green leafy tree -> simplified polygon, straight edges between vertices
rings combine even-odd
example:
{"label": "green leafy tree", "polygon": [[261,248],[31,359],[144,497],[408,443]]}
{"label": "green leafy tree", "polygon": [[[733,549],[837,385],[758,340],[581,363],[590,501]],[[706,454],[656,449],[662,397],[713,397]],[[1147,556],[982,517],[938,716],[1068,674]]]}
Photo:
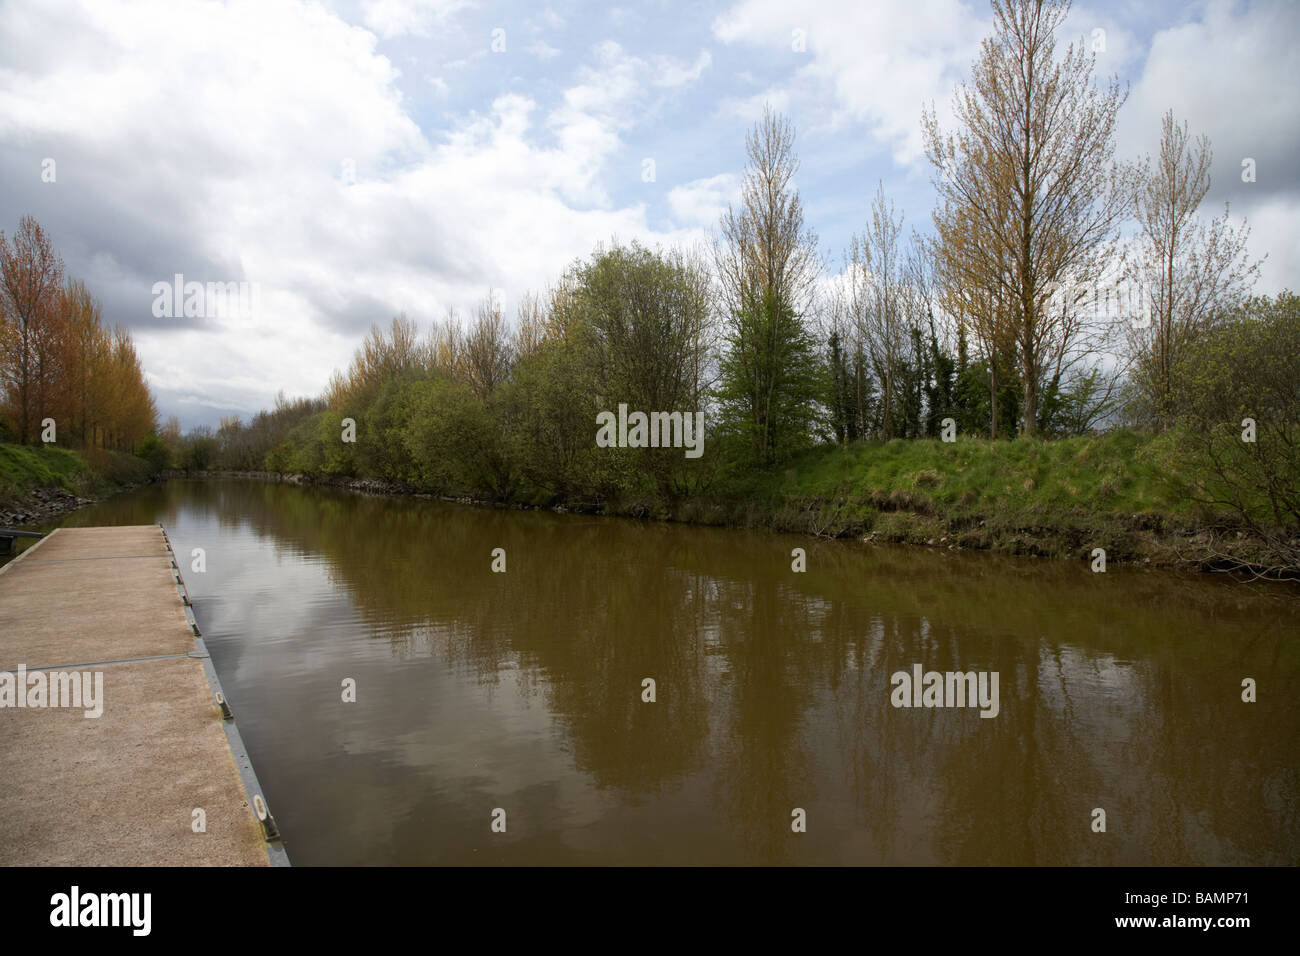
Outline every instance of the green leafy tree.
{"label": "green leafy tree", "polygon": [[1174,405],[1180,409],[1183,457],[1168,470],[1187,496],[1213,508],[1228,508],[1270,546],[1272,567],[1300,574],[1300,377],[1300,297],[1286,290],[1275,297],[1254,298],[1204,334],[1189,349],[1173,381]]}
{"label": "green leafy tree", "polygon": [[761,464],[772,464],[810,442],[812,430],[819,413],[817,398],[823,382],[816,358],[815,343],[810,332],[773,289],[764,289],[755,301],[734,317],[727,335],[727,347],[720,364],[720,384],[716,393],[726,433],[740,442]]}
{"label": "green leafy tree", "polygon": [[[660,252],[634,244],[625,247],[616,243],[573,268],[568,277],[575,323],[585,330],[593,367],[597,401],[603,411],[614,411],[624,402],[631,410],[690,413],[703,411],[713,306],[709,277],[703,264],[681,251]],[[661,495],[671,495],[683,489],[695,463],[684,458],[680,448],[601,449],[617,472],[619,485],[627,489],[646,482]],[[589,440],[594,441],[594,417]]]}
{"label": "green leafy tree", "polygon": [[727,322],[717,390],[722,435],[741,444],[747,458],[769,465],[810,441],[824,385],[815,343],[806,323],[814,300],[814,285],[820,273],[815,234],[805,227],[802,206],[792,179],[798,167],[792,125],[769,108],[747,138],[748,163],[739,207],[729,207],[721,221],[721,236],[715,248],[715,260]]}
{"label": "green leafy tree", "polygon": [[444,375],[410,385],[407,396],[412,412],[407,425],[404,444],[426,485],[440,492],[490,492],[501,497],[509,496],[515,486],[515,470],[510,460],[501,427],[493,413],[469,386]]}

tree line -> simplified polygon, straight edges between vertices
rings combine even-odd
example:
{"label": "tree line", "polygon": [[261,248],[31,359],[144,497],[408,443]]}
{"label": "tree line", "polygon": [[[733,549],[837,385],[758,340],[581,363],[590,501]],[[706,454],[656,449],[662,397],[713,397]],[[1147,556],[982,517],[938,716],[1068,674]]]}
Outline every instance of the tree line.
{"label": "tree line", "polygon": [[[1058,53],[1056,37],[1070,5],[1062,0],[992,0],[995,26],[954,98],[954,128],[944,129],[931,107],[920,118],[937,197],[929,237],[910,232],[881,184],[837,274],[829,277],[796,188],[795,130],[788,119],[768,108],[747,136],[742,188],[706,248],[664,250],[611,242],[574,264],[546,292],[524,296],[512,324],[490,296],[465,320],[451,313],[424,336],[405,315],[371,331],[347,369],[335,375],[321,399],[280,402],[245,426],[234,420],[187,438],[183,451],[226,464],[410,482],[439,490],[533,500],[688,495],[743,469],[778,465],[808,446],[938,436],[949,419],[959,434],[991,438],[1071,436],[1119,425],[1205,434],[1212,408],[1218,433],[1248,416],[1269,420],[1270,479],[1281,503],[1295,490],[1297,386],[1293,367],[1268,360],[1274,390],[1264,396],[1248,374],[1265,343],[1285,343],[1295,317],[1296,297],[1251,298],[1260,265],[1246,254],[1247,228],[1199,211],[1210,186],[1211,146],[1167,113],[1155,156],[1128,162],[1115,157],[1115,122],[1128,94],[1116,81],[1094,82],[1095,55],[1079,40]],[[595,416],[622,403],[647,410],[705,409],[710,453],[696,463],[669,448],[596,448]]]}
{"label": "tree line", "polygon": [[37,444],[49,440],[62,447],[108,449],[135,452],[157,431],[157,410],[131,336],[124,327],[104,325],[101,305],[81,281],[66,276],[62,260],[54,251],[48,236],[35,219],[26,215],[11,239],[0,231],[0,440]]}

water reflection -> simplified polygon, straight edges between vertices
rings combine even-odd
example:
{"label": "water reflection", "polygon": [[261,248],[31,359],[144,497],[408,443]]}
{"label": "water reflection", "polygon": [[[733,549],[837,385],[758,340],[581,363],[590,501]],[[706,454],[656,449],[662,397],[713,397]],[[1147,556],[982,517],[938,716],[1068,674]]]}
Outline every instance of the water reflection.
{"label": "water reflection", "polygon": [[[572,516],[478,509],[425,500],[372,498],[265,482],[173,482],[120,497],[68,518],[66,524],[164,523],[184,566],[193,547],[206,549],[206,573],[185,573],[199,620],[295,864],[592,863],[1294,864],[1299,861],[1296,591],[1251,590],[1206,577],[1034,562]],[[1001,714],[990,721],[973,709],[892,709],[888,676],[920,662],[928,669],[999,671]],[[1260,702],[1242,704],[1239,682],[1248,675],[1260,681]],[[808,573],[790,572],[792,546],[808,548]],[[1092,808],[1106,809],[1108,833],[1090,832]],[[492,549],[505,548],[508,572],[490,572]],[[491,812],[507,810],[507,833],[490,833]],[[791,810],[807,811],[807,833],[791,833]],[[341,702],[341,681],[357,680],[357,703]],[[657,702],[641,702],[643,678],[656,680]]]}

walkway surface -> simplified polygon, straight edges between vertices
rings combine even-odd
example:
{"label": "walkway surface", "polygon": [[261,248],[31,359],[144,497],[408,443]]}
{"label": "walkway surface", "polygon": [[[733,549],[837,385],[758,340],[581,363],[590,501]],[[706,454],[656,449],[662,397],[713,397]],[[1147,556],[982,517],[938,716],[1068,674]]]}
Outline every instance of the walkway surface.
{"label": "walkway surface", "polygon": [[[250,804],[257,783],[232,721],[224,721],[214,695],[215,672],[191,623],[162,527],[144,526],[58,529],[0,570],[0,809],[0,865],[261,865],[288,862],[278,841],[268,846]],[[25,668],[29,696],[34,683],[49,686],[47,703],[65,703],[71,695],[50,672],[77,673],[90,694],[96,672],[102,673],[102,715],[88,718],[85,706],[15,706],[19,667]]]}

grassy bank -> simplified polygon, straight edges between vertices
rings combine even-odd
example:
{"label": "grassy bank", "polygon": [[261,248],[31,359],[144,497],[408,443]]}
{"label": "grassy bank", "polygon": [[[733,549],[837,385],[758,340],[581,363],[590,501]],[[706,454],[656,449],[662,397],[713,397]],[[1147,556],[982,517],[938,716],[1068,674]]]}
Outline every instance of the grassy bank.
{"label": "grassy bank", "polygon": [[[1194,474],[1176,432],[1154,436],[1118,430],[1107,434],[1049,441],[961,439],[951,444],[936,440],[899,440],[810,449],[773,470],[742,470],[717,475],[696,493],[667,502],[656,495],[648,479],[639,489],[608,496],[563,496],[526,484],[499,504],[577,511],[939,547],[973,549],[1091,561],[1096,547],[1106,550],[1106,561],[1219,569],[1240,565],[1297,571],[1294,546],[1285,553],[1251,533],[1238,514],[1194,502],[1190,493],[1206,476]],[[432,488],[417,481],[295,472],[291,478],[383,493],[424,493],[485,503],[490,499],[472,489]]]}
{"label": "grassy bank", "polygon": [[88,449],[83,453],[44,445],[35,447],[0,442],[0,514],[8,523],[16,524],[65,512],[88,500],[99,498],[149,480],[153,470],[147,462],[133,455],[100,449]]}
{"label": "grassy bank", "polygon": [[804,452],[781,469],[738,477],[720,494],[676,506],[673,518],[842,537],[1089,560],[1094,548],[1105,548],[1107,561],[1139,561],[1165,565],[1181,564],[1211,568],[1234,562],[1275,567],[1279,561],[1266,542],[1254,538],[1233,512],[1196,503],[1189,494],[1201,477],[1176,470],[1178,435],[1147,436],[1123,431],[1054,441],[963,439],[953,443],[930,440],[875,442]]}

